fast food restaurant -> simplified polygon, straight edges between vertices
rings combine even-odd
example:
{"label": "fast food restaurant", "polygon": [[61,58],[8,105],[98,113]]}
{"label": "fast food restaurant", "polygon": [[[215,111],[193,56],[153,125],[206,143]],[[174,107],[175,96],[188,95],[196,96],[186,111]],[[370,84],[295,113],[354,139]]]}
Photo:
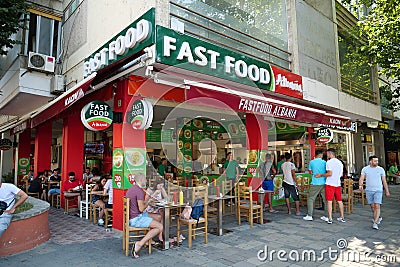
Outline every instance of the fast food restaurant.
{"label": "fast food restaurant", "polygon": [[[160,163],[161,158],[168,158],[167,172],[171,174],[171,179],[184,176],[189,187],[195,179],[206,179],[211,183],[219,183],[222,164],[228,152],[232,152],[243,173],[241,179],[258,188],[262,181],[258,176],[257,168],[265,159],[265,154],[272,154],[275,164],[285,152],[292,152],[298,173],[306,173],[316,147],[341,147],[346,161],[352,161],[352,131],[350,118],[324,110],[321,106],[303,99],[302,77],[264,62],[183,33],[155,24],[155,11],[153,7],[106,43],[83,62],[84,79],[74,87],[27,118],[25,129],[16,124],[14,134],[19,133],[19,158],[29,158],[27,132],[35,130],[34,170],[49,169],[53,154],[51,150],[52,135],[47,129],[52,128],[56,120],[61,125],[60,138],[62,145],[59,158],[62,173],[74,170],[79,178],[87,165],[97,166],[104,172],[112,171],[114,192],[113,227],[122,230],[122,197],[132,184],[136,173],[145,173],[149,176],[156,175],[154,166]],[[316,142],[315,131],[322,126],[332,129],[334,142],[326,146]],[[304,174],[305,183],[310,178]],[[275,184],[279,188],[279,179]]]}

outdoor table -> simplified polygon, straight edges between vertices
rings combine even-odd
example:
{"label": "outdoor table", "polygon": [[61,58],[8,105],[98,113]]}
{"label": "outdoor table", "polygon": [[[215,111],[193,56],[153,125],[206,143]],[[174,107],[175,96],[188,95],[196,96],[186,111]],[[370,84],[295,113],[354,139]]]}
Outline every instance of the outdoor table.
{"label": "outdoor table", "polygon": [[[252,190],[251,193],[258,193],[258,201],[262,207],[262,208],[264,212],[264,204],[265,194],[268,193],[274,193],[274,191],[270,190],[262,190],[264,191],[256,190]],[[271,221],[272,220],[263,219],[263,223],[270,223]],[[272,205],[270,202],[269,205]]]}
{"label": "outdoor table", "polygon": [[78,211],[80,208],[80,204],[82,196],[82,190],[80,189],[78,190],[64,191],[64,197],[76,197],[77,195],[78,199],[77,197],[78,205]]}
{"label": "outdoor table", "polygon": [[170,248],[169,240],[170,220],[170,210],[174,208],[181,208],[186,206],[186,204],[167,204],[155,203],[154,206],[161,208],[164,210],[163,221],[164,234],[163,236],[164,240],[163,245],[163,249],[166,250]]}
{"label": "outdoor table", "polygon": [[223,216],[223,204],[224,200],[237,198],[235,196],[225,195],[221,197],[219,197],[215,195],[208,195],[208,199],[216,201],[218,201],[218,206],[217,211],[218,209],[217,218],[217,236],[222,236],[223,234],[222,220]]}

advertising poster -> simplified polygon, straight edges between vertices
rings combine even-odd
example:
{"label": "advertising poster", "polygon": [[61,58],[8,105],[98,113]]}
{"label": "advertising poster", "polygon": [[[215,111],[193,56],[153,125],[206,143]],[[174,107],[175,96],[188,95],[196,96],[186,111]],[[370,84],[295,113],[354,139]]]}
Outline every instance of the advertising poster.
{"label": "advertising poster", "polygon": [[[283,175],[276,175],[273,180],[274,186],[274,193],[272,197],[272,206],[284,205],[285,204],[285,200],[284,196],[280,198],[279,190],[283,190],[282,186],[283,182]],[[298,186],[298,192],[307,192],[310,184],[311,182],[311,174],[305,173],[296,173],[296,178]],[[290,202],[294,202],[292,198],[290,198]]]}
{"label": "advertising poster", "polygon": [[122,181],[123,175],[123,168],[124,156],[123,158],[124,153],[122,149],[121,148],[117,148],[113,150],[113,163],[112,167],[113,183],[113,188],[116,188],[121,189],[123,180]]}
{"label": "advertising poster", "polygon": [[18,163],[18,175],[26,175],[28,172],[30,168],[30,159],[28,158],[19,158]]}
{"label": "advertising poster", "polygon": [[124,163],[123,176],[122,189],[126,189],[130,188],[133,184],[134,183],[135,175],[139,173],[146,175],[146,149],[144,148],[125,148],[124,153]]}

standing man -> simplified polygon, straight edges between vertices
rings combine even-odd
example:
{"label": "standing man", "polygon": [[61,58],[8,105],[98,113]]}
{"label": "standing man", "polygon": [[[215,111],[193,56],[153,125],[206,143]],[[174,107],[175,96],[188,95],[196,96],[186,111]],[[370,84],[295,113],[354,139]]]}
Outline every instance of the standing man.
{"label": "standing man", "polygon": [[234,186],[235,183],[239,181],[239,166],[237,162],[232,158],[232,154],[230,151],[227,155],[227,158],[223,166],[224,170],[223,175],[226,175],[226,180],[232,180],[232,185]]}
{"label": "standing man", "polygon": [[167,160],[168,159],[164,158],[161,160],[161,164],[160,164],[157,169],[160,176],[163,176],[161,177],[165,178],[165,172],[167,165]]}
{"label": "standing man", "polygon": [[[324,205],[326,201],[325,198],[325,188],[326,178],[322,176],[323,177],[316,178],[315,175],[320,174],[326,174],[326,162],[322,159],[323,155],[323,150],[317,150],[316,155],[314,159],[310,161],[309,168],[309,173],[312,174],[312,179],[311,184],[309,190],[309,195],[307,203],[308,209],[307,216],[303,217],[304,220],[309,221],[313,221],[313,213],[314,203],[317,196],[321,193]],[[326,221],[329,218],[326,216],[321,217],[321,219]],[[328,215],[327,214],[326,210],[324,215]]]}
{"label": "standing man", "polygon": [[331,148],[327,152],[328,161],[326,164],[326,174],[316,174],[315,177],[318,178],[322,177],[326,177],[326,184],[325,188],[326,194],[326,199],[328,202],[328,219],[324,216],[320,218],[325,221],[329,224],[332,224],[333,220],[332,219],[332,207],[333,198],[334,196],[339,205],[340,217],[336,219],[340,222],[345,222],[344,215],[344,209],[342,200],[341,189],[341,182],[340,178],[343,174],[343,165],[336,157],[336,153],[335,149]]}
{"label": "standing man", "polygon": [[282,164],[286,161],[285,159],[285,155],[280,155],[280,160],[277,164],[277,173],[280,174],[282,173],[282,167],[281,169]]}
{"label": "standing man", "polygon": [[[24,203],[28,196],[25,192],[14,185],[9,183],[2,183],[0,178],[0,201],[5,202],[7,206],[7,207],[0,216],[0,237],[1,237],[8,227],[11,221],[13,213],[15,212],[15,209],[23,203]],[[13,205],[16,196],[20,196],[17,202]]]}
{"label": "standing man", "polygon": [[291,162],[293,156],[289,153],[285,153],[285,156],[286,162],[282,164],[282,170],[284,179],[283,181],[283,185],[285,197],[285,199],[288,211],[288,214],[291,214],[290,200],[290,196],[293,196],[292,197],[295,202],[296,212],[296,216],[303,216],[303,215],[300,211],[299,197],[297,187],[295,171],[296,169],[295,165]]}
{"label": "standing man", "polygon": [[[263,163],[259,168],[259,171],[261,176],[264,180],[262,186],[263,189],[269,191],[273,191],[267,193],[268,197],[269,208],[269,212],[274,213],[278,212],[272,208],[272,193],[274,190],[273,180],[275,173],[276,175],[276,171],[275,167],[272,162],[272,158],[270,154],[266,154],[266,159]],[[263,205],[264,201],[262,204]]]}
{"label": "standing man", "polygon": [[380,228],[378,226],[382,220],[380,216],[380,206],[382,202],[383,187],[385,190],[385,194],[388,198],[390,195],[388,187],[386,180],[386,175],[384,169],[378,165],[378,159],[375,155],[369,157],[369,166],[367,166],[362,169],[361,176],[359,180],[359,188],[362,192],[363,188],[363,182],[366,177],[366,197],[373,213],[373,228],[377,230]]}

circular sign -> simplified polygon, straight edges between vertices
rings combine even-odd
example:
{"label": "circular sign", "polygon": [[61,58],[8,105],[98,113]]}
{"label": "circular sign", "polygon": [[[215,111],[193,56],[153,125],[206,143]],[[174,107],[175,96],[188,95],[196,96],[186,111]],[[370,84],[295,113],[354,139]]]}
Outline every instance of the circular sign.
{"label": "circular sign", "polygon": [[9,139],[0,139],[0,150],[8,150],[12,148],[13,146],[13,142]]}
{"label": "circular sign", "polygon": [[106,103],[102,101],[92,101],[83,107],[81,114],[81,120],[85,127],[90,130],[95,131],[101,131],[107,129],[112,124],[113,120],[113,113],[110,106]]}
{"label": "circular sign", "polygon": [[333,139],[333,133],[330,129],[326,128],[320,128],[317,132],[317,138],[316,140],[320,143],[328,143],[332,141]]}
{"label": "circular sign", "polygon": [[131,124],[132,128],[138,130],[148,129],[150,126],[152,122],[153,118],[153,107],[151,103],[149,101],[145,100],[137,100],[133,103],[132,107],[129,111],[129,113],[127,117],[127,122]]}

